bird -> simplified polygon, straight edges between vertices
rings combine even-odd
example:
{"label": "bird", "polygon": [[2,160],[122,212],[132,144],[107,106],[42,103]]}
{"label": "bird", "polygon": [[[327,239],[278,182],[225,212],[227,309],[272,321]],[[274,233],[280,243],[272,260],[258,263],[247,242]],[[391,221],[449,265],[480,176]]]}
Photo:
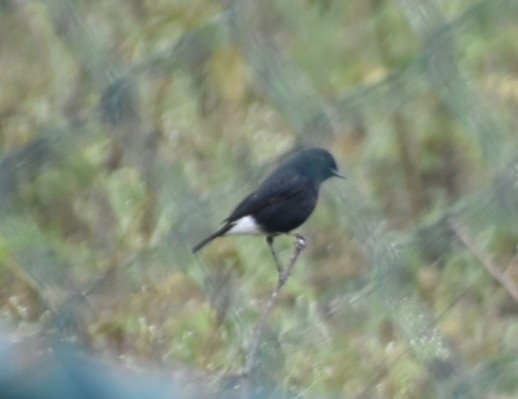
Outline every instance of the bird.
{"label": "bird", "polygon": [[218,237],[233,235],[266,235],[269,246],[273,241],[273,237],[283,234],[288,234],[306,221],[316,207],[321,183],[332,177],[346,178],[346,176],[339,172],[335,159],[328,151],[322,148],[310,148],[299,152],[276,169],[260,184],[258,188],[243,199],[223,222],[221,228],[201,241],[191,249],[194,254]]}

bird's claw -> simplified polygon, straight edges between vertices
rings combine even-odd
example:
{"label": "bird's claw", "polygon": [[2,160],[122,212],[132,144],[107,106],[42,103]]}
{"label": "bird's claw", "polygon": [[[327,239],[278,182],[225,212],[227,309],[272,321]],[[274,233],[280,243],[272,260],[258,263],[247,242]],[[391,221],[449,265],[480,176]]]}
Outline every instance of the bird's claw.
{"label": "bird's claw", "polygon": [[307,246],[307,241],[304,236],[301,236],[303,235],[297,233],[297,234],[294,235],[295,238],[294,243],[296,249],[300,251],[301,250],[305,249]]}

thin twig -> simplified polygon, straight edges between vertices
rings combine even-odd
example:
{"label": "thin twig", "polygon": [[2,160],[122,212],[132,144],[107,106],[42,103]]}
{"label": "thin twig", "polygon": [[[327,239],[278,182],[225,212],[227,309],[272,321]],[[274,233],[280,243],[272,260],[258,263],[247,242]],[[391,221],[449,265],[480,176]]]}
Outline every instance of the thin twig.
{"label": "thin twig", "polygon": [[450,218],[449,223],[456,234],[464,244],[483,265],[492,276],[507,292],[517,303],[518,301],[518,288],[513,283],[513,282],[506,278],[499,267],[495,264],[489,255],[479,246],[475,242],[464,227],[457,221]]}
{"label": "thin twig", "polygon": [[306,241],[304,237],[300,235],[295,235],[294,247],[294,251],[288,265],[285,269],[280,268],[277,257],[272,247],[270,247],[277,263],[277,267],[281,270],[276,287],[272,293],[267,303],[262,312],[253,332],[251,343],[248,350],[246,368],[244,373],[246,377],[249,377],[254,366],[256,356],[260,341],[268,320],[282,290],[291,274],[295,264],[300,254],[306,247]]}

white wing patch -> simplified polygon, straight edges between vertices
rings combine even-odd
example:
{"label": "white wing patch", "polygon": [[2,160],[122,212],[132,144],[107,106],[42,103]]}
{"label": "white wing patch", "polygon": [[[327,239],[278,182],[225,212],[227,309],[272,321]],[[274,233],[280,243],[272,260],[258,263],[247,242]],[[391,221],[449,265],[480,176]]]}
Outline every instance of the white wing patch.
{"label": "white wing patch", "polygon": [[264,232],[257,223],[255,219],[251,216],[245,216],[233,222],[233,226],[224,234],[226,235],[261,235],[265,234]]}

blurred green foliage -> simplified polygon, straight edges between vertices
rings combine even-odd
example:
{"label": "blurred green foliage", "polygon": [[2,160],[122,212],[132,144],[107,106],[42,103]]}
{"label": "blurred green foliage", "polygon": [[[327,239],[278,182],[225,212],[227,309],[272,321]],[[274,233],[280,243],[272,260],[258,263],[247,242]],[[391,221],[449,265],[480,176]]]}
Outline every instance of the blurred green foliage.
{"label": "blurred green foliage", "polygon": [[[518,83],[517,2],[512,0],[391,2],[380,0],[342,2],[333,0],[259,2],[46,0],[41,2],[7,2],[0,9],[0,213],[0,311],[6,327],[16,336],[56,333],[74,338],[93,351],[116,358],[129,366],[151,365],[179,372],[196,369],[214,378],[242,371],[248,343],[258,315],[275,286],[277,273],[263,238],[243,237],[218,239],[197,258],[189,252],[193,243],[213,230],[238,201],[288,152],[306,145],[329,148],[350,180],[326,183],[318,209],[302,230],[310,242],[274,311],[258,361],[262,378],[283,393],[367,398],[514,397],[518,391],[512,378],[518,346],[518,305],[511,289],[518,286],[516,164]],[[275,242],[283,260],[292,252],[291,239],[282,237]],[[493,260],[507,286],[490,274],[488,260]],[[461,228],[472,245],[459,238]]]}

